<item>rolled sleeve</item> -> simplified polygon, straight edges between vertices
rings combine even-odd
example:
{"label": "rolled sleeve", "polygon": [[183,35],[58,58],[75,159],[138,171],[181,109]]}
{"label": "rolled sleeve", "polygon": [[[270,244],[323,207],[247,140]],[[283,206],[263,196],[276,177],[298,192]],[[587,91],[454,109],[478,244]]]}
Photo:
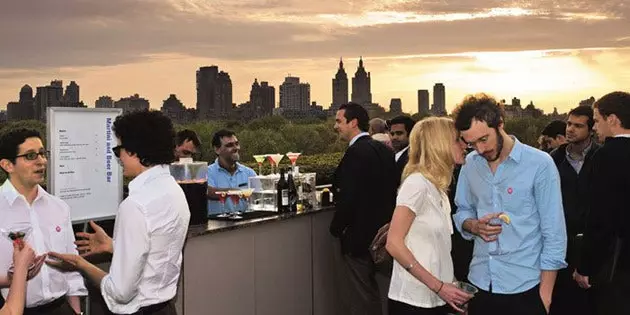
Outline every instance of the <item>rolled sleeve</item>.
{"label": "rolled sleeve", "polygon": [[456,213],[453,216],[453,220],[457,230],[458,230],[464,239],[469,240],[474,239],[475,235],[464,230],[463,225],[464,222],[469,219],[477,219],[477,214],[471,201],[472,197],[468,184],[468,166],[463,166],[459,176],[457,186],[455,198],[455,202],[457,209]]}
{"label": "rolled sleeve", "polygon": [[559,270],[567,267],[567,263],[565,262],[567,243],[566,227],[562,203],[560,179],[559,174],[552,160],[550,158],[539,170],[536,175],[535,186],[534,190],[537,209],[540,217],[540,225],[543,243],[540,262],[540,266],[541,270]]}

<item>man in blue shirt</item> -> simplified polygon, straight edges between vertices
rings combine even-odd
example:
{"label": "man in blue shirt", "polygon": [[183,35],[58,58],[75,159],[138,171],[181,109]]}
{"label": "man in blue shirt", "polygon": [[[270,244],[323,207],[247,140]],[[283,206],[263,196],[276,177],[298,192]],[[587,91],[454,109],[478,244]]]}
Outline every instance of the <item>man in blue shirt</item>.
{"label": "man in blue shirt", "polygon": [[[481,94],[474,96],[468,96],[456,110],[456,126],[465,142],[477,151],[468,155],[459,177],[455,200],[458,209],[454,217],[455,225],[465,239],[474,240],[474,252],[468,277],[469,281],[480,289],[479,293],[470,301],[468,311],[470,315],[486,315],[499,314],[522,315],[549,314],[553,289],[558,270],[566,267],[565,258],[567,243],[566,229],[563,212],[559,174],[551,157],[542,151],[523,144],[505,132],[503,113],[496,101],[487,95]],[[498,217],[502,214],[507,215],[503,221]]]}
{"label": "man in blue shirt", "polygon": [[218,158],[208,168],[208,215],[226,212],[242,211],[246,209],[247,204],[244,200],[240,200],[238,204],[233,203],[229,197],[226,197],[224,205],[221,205],[219,195],[215,192],[235,190],[239,190],[248,188],[248,178],[256,175],[254,170],[246,166],[239,163],[240,157],[239,153],[240,149],[240,145],[234,132],[227,130],[220,130],[213,135],[212,143]]}

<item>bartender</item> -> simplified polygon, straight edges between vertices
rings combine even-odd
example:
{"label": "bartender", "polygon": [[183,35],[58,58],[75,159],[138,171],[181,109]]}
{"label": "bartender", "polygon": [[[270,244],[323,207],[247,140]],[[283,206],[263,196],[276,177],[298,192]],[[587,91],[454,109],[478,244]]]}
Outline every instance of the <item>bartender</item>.
{"label": "bartender", "polygon": [[245,209],[246,202],[241,199],[237,205],[231,199],[225,196],[224,205],[219,201],[221,196],[216,192],[247,189],[249,177],[257,176],[254,170],[238,162],[240,159],[240,145],[234,132],[224,129],[218,131],[213,135],[212,142],[217,158],[214,163],[208,166],[208,215],[213,215],[223,213],[227,213]]}

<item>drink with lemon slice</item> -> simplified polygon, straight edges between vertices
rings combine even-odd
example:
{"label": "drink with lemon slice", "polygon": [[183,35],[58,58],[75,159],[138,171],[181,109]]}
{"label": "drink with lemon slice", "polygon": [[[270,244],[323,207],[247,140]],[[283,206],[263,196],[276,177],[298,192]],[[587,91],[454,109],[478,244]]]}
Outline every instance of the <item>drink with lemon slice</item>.
{"label": "drink with lemon slice", "polygon": [[[508,214],[504,213],[500,213],[497,217],[491,219],[489,222],[490,225],[498,226],[502,226],[504,222],[506,224],[511,224],[511,219]],[[500,234],[499,234],[494,242],[488,243],[489,249],[489,254],[494,255],[498,255],[502,253],[499,238],[500,240]]]}

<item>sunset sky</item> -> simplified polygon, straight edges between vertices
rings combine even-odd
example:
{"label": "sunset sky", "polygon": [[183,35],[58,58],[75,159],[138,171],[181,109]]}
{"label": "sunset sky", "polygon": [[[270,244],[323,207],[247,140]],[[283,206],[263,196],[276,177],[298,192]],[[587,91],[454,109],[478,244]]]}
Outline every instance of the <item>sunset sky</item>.
{"label": "sunset sky", "polygon": [[630,5],[629,1],[565,0],[552,1],[448,0],[418,1],[402,0],[128,0],[21,0],[3,1],[0,19],[0,109],[4,109],[7,102],[17,100],[21,85],[41,86],[60,78],[66,86],[73,79],[81,86],[81,99],[91,106],[100,95],[110,95],[114,100],[136,93],[149,99],[153,108],[159,108],[171,92],[189,107],[196,106],[195,72],[200,66],[217,65],[232,76],[234,103],[247,102],[254,77],[278,87],[289,73],[311,84],[311,99],[328,108],[331,101],[331,82],[341,56],[350,80],[355,73],[359,56],[363,56],[367,71],[371,72],[373,100],[388,108],[391,97],[402,98],[403,110],[413,113],[417,111],[416,89],[431,89],[435,81],[446,84],[448,111],[466,94],[484,91],[508,101],[516,95],[525,104],[531,100],[548,113],[556,106],[563,113],[590,95],[597,97],[614,90],[630,91]]}

